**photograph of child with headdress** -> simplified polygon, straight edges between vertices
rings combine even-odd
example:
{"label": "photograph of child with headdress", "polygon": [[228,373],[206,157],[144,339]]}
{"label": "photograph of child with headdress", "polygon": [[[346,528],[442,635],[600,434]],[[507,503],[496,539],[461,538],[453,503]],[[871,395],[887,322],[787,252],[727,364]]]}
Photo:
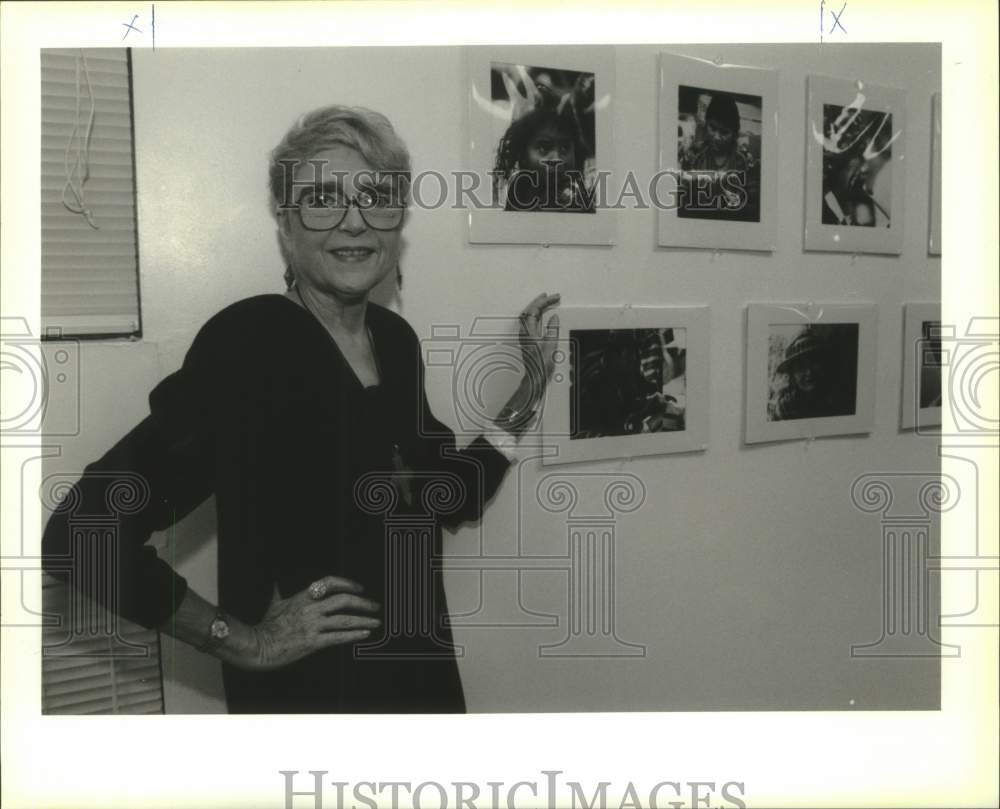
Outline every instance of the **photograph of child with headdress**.
{"label": "photograph of child with headdress", "polygon": [[892,173],[892,144],[894,139],[892,114],[862,108],[863,95],[847,106],[823,104],[823,142],[822,224],[889,228],[891,223]]}
{"label": "photograph of child with headdress", "polygon": [[803,326],[796,324],[772,324],[769,331],[768,354],[768,386],[767,419],[773,421],[852,415],[856,412],[859,334],[858,323],[834,323]]}
{"label": "photograph of child with headdress", "polygon": [[493,62],[491,66],[491,99],[505,128],[498,140],[492,174],[495,204],[507,211],[594,213],[593,191],[596,174],[595,133],[595,73]]}
{"label": "photograph of child with headdress", "polygon": [[762,97],[681,85],[678,89],[678,164],[680,171],[678,217],[747,222],[760,222]]}

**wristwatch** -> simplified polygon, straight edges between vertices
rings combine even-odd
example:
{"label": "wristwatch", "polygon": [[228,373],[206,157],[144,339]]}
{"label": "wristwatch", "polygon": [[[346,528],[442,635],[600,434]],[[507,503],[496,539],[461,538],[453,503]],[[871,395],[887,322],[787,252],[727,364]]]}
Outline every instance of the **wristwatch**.
{"label": "wristwatch", "polygon": [[199,651],[205,652],[213,650],[221,644],[230,634],[230,628],[227,617],[223,611],[219,610],[210,625],[207,638],[198,648]]}

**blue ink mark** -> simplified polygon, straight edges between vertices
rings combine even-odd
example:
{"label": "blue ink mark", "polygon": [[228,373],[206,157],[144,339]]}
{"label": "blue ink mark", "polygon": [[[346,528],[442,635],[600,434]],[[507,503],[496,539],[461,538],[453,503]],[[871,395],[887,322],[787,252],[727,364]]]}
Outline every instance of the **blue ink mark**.
{"label": "blue ink mark", "polygon": [[134,24],[138,18],[137,14],[133,16],[131,23],[121,23],[127,29],[122,38],[124,40],[127,36],[130,31],[134,30],[141,35],[142,31],[134,26]]}
{"label": "blue ink mark", "polygon": [[840,18],[843,14],[846,7],[847,3],[845,2],[839,13],[832,13],[833,19],[833,23],[830,30],[831,35],[838,26],[842,30],[844,34],[848,34],[846,30],[840,22]]}

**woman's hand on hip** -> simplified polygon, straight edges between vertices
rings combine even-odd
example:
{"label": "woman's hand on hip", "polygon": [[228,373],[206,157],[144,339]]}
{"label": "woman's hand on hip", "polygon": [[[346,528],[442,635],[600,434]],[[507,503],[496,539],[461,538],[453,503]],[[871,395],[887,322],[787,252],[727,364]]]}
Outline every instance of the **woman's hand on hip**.
{"label": "woman's hand on hip", "polygon": [[282,667],[329,646],[353,643],[367,639],[381,624],[380,620],[372,615],[381,609],[378,603],[362,596],[362,586],[350,580],[335,576],[327,576],[287,599],[281,598],[276,588],[267,611],[262,620],[253,628],[254,642],[254,653],[247,667],[258,670],[269,670]]}

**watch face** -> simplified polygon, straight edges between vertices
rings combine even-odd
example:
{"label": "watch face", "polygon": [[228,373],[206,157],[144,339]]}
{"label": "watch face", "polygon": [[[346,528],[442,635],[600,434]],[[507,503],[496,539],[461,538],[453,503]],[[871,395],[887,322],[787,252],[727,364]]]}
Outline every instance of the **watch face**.
{"label": "watch face", "polygon": [[224,620],[220,618],[216,618],[211,625],[210,632],[212,638],[221,640],[229,636],[230,630],[228,623]]}

